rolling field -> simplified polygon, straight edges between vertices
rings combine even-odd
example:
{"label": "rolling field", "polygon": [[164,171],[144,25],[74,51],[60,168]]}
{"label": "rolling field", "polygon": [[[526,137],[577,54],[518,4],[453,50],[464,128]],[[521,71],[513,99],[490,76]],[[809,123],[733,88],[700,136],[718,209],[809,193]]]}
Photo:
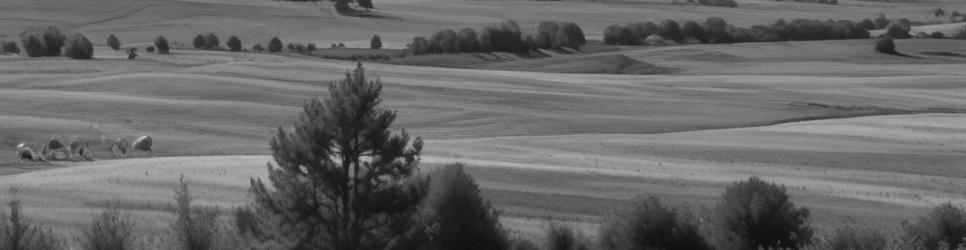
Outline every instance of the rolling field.
{"label": "rolling field", "polygon": [[[530,237],[537,237],[548,216],[573,223],[592,236],[600,215],[638,194],[654,194],[675,204],[686,202],[695,211],[712,206],[725,185],[753,176],[786,185],[796,203],[812,208],[816,224],[827,228],[845,222],[892,228],[937,204],[949,201],[966,206],[966,108],[966,57],[930,55],[930,51],[966,54],[963,40],[897,40],[898,50],[912,57],[885,56],[872,51],[872,40],[842,41],[727,44],[660,47],[625,47],[611,51],[506,62],[471,70],[368,63],[364,67],[384,83],[384,105],[400,114],[395,127],[426,139],[423,172],[446,163],[464,162],[502,214],[505,225]],[[265,176],[269,139],[278,127],[288,127],[295,120],[304,99],[327,95],[327,83],[341,79],[354,62],[295,56],[174,49],[171,55],[144,54],[130,62],[122,54],[98,45],[93,61],[0,56],[0,145],[13,147],[18,142],[38,143],[52,137],[93,139],[98,161],[17,165],[12,151],[0,157],[0,191],[0,198],[21,197],[29,217],[62,233],[75,236],[91,215],[114,200],[136,215],[138,233],[153,234],[168,226],[168,207],[179,175],[186,175],[201,203],[227,208],[248,202],[248,180]],[[881,12],[895,18],[925,19],[937,4],[950,9],[966,7],[962,2],[900,3],[841,1],[839,6],[763,1],[739,1],[739,9],[683,6],[644,1],[572,2],[404,0],[375,3],[382,18],[353,18],[337,16],[328,4],[302,4],[249,0],[144,1],[88,0],[70,2],[71,12],[51,1],[0,0],[0,32],[10,38],[26,26],[55,25],[86,34],[96,42],[114,32],[126,43],[143,44],[161,34],[181,43],[198,33],[238,34],[247,45],[277,36],[289,41],[365,46],[373,33],[379,33],[388,48],[401,48],[415,35],[426,35],[440,28],[473,27],[513,18],[526,27],[557,17],[580,24],[592,40],[608,25],[643,20],[722,18],[741,26],[773,22],[779,18],[870,18]],[[111,159],[102,138],[154,136],[155,158]],[[567,74],[585,63],[599,66],[615,58],[672,70],[662,75]]]}

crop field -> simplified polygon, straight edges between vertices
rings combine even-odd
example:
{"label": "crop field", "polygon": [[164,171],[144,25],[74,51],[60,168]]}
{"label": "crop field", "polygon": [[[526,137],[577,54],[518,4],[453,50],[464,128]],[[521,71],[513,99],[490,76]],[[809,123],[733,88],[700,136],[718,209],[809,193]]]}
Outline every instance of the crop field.
{"label": "crop field", "polygon": [[[966,206],[966,56],[966,40],[897,40],[897,49],[908,57],[875,53],[872,39],[826,41],[623,47],[529,59],[471,61],[472,55],[403,57],[398,63],[362,62],[369,74],[383,83],[383,107],[399,112],[394,128],[426,139],[421,168],[424,173],[447,163],[464,162],[509,228],[531,238],[541,237],[547,218],[567,222],[594,238],[602,215],[637,195],[650,194],[697,211],[713,206],[726,185],[754,176],[786,186],[796,204],[812,208],[813,220],[823,228],[851,222],[892,229],[943,202]],[[327,96],[329,83],[343,78],[356,62],[293,54],[189,50],[191,38],[200,33],[239,36],[247,47],[277,36],[285,42],[316,43],[322,47],[341,42],[352,48],[368,47],[370,36],[380,34],[389,54],[401,53],[414,35],[427,36],[442,28],[478,27],[512,18],[527,30],[546,20],[578,22],[589,39],[600,40],[605,26],[635,21],[702,20],[716,15],[738,26],[774,23],[778,18],[847,19],[873,18],[880,12],[890,17],[929,20],[935,7],[966,10],[966,2],[890,2],[841,0],[836,6],[759,0],[739,1],[739,8],[674,5],[655,1],[565,1],[561,2],[416,0],[378,1],[370,18],[339,16],[329,3],[301,3],[255,0],[72,0],[0,0],[0,39],[15,39],[25,27],[56,25],[69,32],[83,32],[95,42],[94,60],[0,56],[0,144],[11,149],[0,155],[0,198],[22,198],[27,216],[61,234],[77,236],[93,214],[115,201],[135,216],[138,233],[157,234],[168,227],[177,178],[184,174],[201,203],[225,210],[251,202],[250,179],[267,177],[266,164],[271,164],[269,141],[279,128],[291,128],[306,99]],[[18,163],[12,148],[21,141],[36,146],[50,138],[89,138],[97,162]],[[114,33],[129,47],[145,47],[159,34],[175,42],[170,55],[143,53],[134,61],[106,46],[103,39]],[[130,158],[111,158],[109,139],[131,139],[147,134],[155,138],[154,154]],[[355,48],[324,52],[341,57]],[[426,67],[434,61],[444,67]]]}

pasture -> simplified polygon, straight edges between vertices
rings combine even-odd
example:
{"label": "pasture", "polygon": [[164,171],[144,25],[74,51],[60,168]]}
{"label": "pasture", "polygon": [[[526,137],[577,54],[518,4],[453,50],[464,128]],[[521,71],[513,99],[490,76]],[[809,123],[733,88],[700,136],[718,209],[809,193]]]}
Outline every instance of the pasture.
{"label": "pasture", "polygon": [[[899,40],[898,50],[916,57],[899,57],[874,53],[871,40],[689,45],[664,47],[624,47],[588,54],[571,54],[494,63],[464,69],[368,63],[364,67],[383,82],[385,107],[398,111],[397,128],[426,139],[422,171],[450,162],[465,162],[512,230],[537,238],[548,217],[573,223],[592,236],[601,214],[627,199],[647,193],[697,209],[712,205],[726,184],[753,176],[786,185],[796,203],[813,209],[815,224],[825,227],[847,222],[893,228],[932,206],[947,201],[966,206],[966,173],[961,168],[966,159],[966,58],[929,54],[933,52],[966,53],[964,40]],[[329,82],[338,80],[356,63],[304,56],[190,50],[176,45],[169,56],[146,53],[132,61],[102,45],[108,34],[116,33],[127,46],[144,46],[157,35],[185,44],[197,33],[218,32],[220,36],[238,35],[248,47],[277,35],[285,42],[328,44],[342,42],[351,47],[367,47],[371,36],[379,33],[386,48],[403,48],[413,37],[444,28],[477,27],[511,18],[530,29],[542,21],[557,19],[579,23],[590,39],[600,39],[604,26],[635,21],[721,17],[737,26],[771,23],[780,18],[872,18],[878,13],[919,20],[930,18],[932,8],[966,9],[961,2],[890,3],[842,0],[838,6],[747,0],[737,9],[672,5],[650,1],[566,2],[409,0],[376,2],[378,18],[354,18],[335,15],[331,5],[252,0],[134,1],[99,0],[63,1],[0,0],[0,38],[12,38],[27,26],[57,25],[87,34],[97,45],[93,61],[0,56],[0,144],[11,146],[22,141],[39,143],[52,137],[93,139],[97,161],[17,165],[12,151],[0,160],[0,190],[0,197],[20,196],[31,219],[67,235],[77,235],[89,216],[116,199],[137,218],[137,231],[149,235],[167,227],[168,212],[178,175],[185,174],[202,203],[227,209],[248,202],[249,179],[265,177],[269,140],[277,128],[291,126],[305,99],[326,95]],[[155,138],[155,158],[111,159],[105,140],[120,137],[130,140],[146,134]],[[671,69],[670,74],[641,75],[576,72],[584,64],[598,66],[615,58]]]}

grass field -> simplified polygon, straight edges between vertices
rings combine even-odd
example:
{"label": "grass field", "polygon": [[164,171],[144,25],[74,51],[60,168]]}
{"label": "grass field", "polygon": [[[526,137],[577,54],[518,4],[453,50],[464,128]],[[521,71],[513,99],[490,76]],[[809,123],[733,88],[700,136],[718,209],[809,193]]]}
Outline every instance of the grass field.
{"label": "grass field", "polygon": [[[536,238],[548,217],[569,221],[593,236],[600,215],[629,198],[648,193],[697,209],[712,206],[725,185],[754,175],[788,186],[796,203],[812,208],[815,222],[823,228],[850,221],[889,229],[943,201],[966,205],[966,173],[959,169],[966,158],[966,82],[966,58],[938,55],[934,52],[966,54],[966,43],[960,40],[899,40],[897,46],[909,58],[877,54],[872,50],[872,40],[832,41],[641,47],[495,63],[473,69],[445,68],[366,63],[367,71],[384,81],[385,106],[400,112],[396,127],[425,138],[424,172],[445,163],[464,162],[502,213],[505,224],[525,235]],[[138,233],[150,234],[168,226],[167,208],[179,175],[186,175],[201,202],[226,208],[247,202],[249,178],[265,176],[269,138],[277,128],[290,126],[305,99],[327,95],[328,83],[342,78],[356,63],[303,56],[174,49],[171,55],[144,54],[135,61],[124,60],[125,55],[97,46],[94,61],[0,56],[0,144],[11,147],[21,141],[37,143],[52,137],[94,139],[98,161],[17,166],[12,150],[0,157],[0,186],[2,198],[16,196],[24,199],[27,216],[64,234],[75,235],[91,214],[115,199],[138,216]],[[407,0],[375,3],[382,18],[351,18],[334,15],[329,6],[252,0],[141,1],[97,0],[70,1],[68,9],[54,1],[0,0],[0,32],[9,38],[27,26],[54,25],[85,33],[97,43],[113,32],[125,43],[142,44],[161,34],[185,43],[197,33],[237,34],[249,45],[278,35],[285,42],[328,44],[342,42],[352,47],[365,47],[373,33],[379,33],[388,48],[401,48],[415,35],[426,35],[441,28],[474,27],[511,18],[528,27],[555,17],[578,23],[591,38],[599,38],[604,26],[640,20],[699,19],[718,15],[737,25],[770,23],[780,18],[866,18],[882,12],[894,18],[927,19],[932,8],[966,9],[962,2],[888,3],[844,0],[837,6],[766,1],[740,1],[737,9],[670,5],[651,1],[567,2]],[[101,138],[154,136],[156,157],[112,160]],[[607,65],[617,58],[672,70],[668,75],[589,74],[572,71],[586,67],[627,68],[626,64]]]}

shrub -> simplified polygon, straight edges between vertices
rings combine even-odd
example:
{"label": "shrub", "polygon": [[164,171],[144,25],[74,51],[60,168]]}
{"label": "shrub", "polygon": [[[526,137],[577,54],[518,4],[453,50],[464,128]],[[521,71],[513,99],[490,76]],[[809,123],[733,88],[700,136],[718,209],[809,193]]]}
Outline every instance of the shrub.
{"label": "shrub", "polygon": [[693,21],[686,21],[681,30],[681,36],[685,38],[690,37],[697,39],[698,41],[705,42],[706,40],[705,35],[702,28],[697,22]]}
{"label": "shrub", "polygon": [[445,29],[439,31],[433,35],[430,39],[430,43],[431,51],[435,53],[460,53],[460,43],[459,38],[455,31],[449,29]]}
{"label": "shrub", "polygon": [[785,187],[765,182],[756,177],[751,177],[747,181],[737,182],[726,188],[715,208],[716,224],[721,235],[719,245],[737,249],[777,249],[798,248],[811,242],[813,232],[807,221],[809,217],[809,210],[805,208],[797,208],[790,200]]}
{"label": "shrub", "polygon": [[702,27],[707,37],[709,43],[730,43],[732,39],[729,32],[725,29],[729,29],[730,25],[728,25],[726,21],[721,18],[717,17],[712,17],[707,19]]}
{"label": "shrub", "polygon": [[89,39],[85,36],[81,34],[73,34],[68,40],[66,46],[64,50],[65,56],[74,59],[88,59],[92,58],[93,54],[93,45]]}
{"label": "shrub", "polygon": [[43,30],[30,30],[26,31],[21,34],[22,44],[26,52],[29,57],[53,57],[61,55],[61,49],[64,45],[66,37],[55,27],[50,27]]}
{"label": "shrub", "polygon": [[632,45],[636,44],[632,35],[631,30],[624,26],[616,25],[609,25],[605,30],[603,38],[606,44],[615,45]]}
{"label": "shrub", "polygon": [[867,18],[860,21],[859,26],[860,27],[865,30],[873,30],[878,29],[877,25],[871,20]]}
{"label": "shrub", "polygon": [[909,29],[908,29],[904,26],[901,24],[895,22],[891,24],[886,28],[886,36],[888,36],[893,39],[904,39],[913,37],[909,34]]}
{"label": "shrub", "polygon": [[316,44],[315,43],[311,43],[306,46],[306,51],[311,52],[313,52],[317,50],[318,49]]}
{"label": "shrub", "polygon": [[56,237],[50,229],[44,229],[32,224],[24,217],[20,200],[15,199],[8,201],[9,215],[0,214],[0,249],[18,249],[41,250],[49,250],[66,249],[61,240]]}
{"label": "shrub", "polygon": [[547,21],[549,22],[543,22],[538,25],[537,30],[536,36],[534,39],[535,44],[540,48],[546,49],[555,48],[559,48],[562,46],[556,42],[556,36],[560,28],[560,24],[557,22]]}
{"label": "shrub", "polygon": [[157,49],[158,54],[168,54],[169,52],[169,45],[167,39],[162,36],[160,36],[155,39],[154,44]]}
{"label": "shrub", "polygon": [[134,222],[130,221],[130,217],[121,215],[120,211],[116,204],[109,207],[99,214],[93,216],[91,224],[83,233],[83,237],[79,239],[80,243],[82,249],[91,250],[115,250],[134,249],[133,245],[135,238],[133,232]]}
{"label": "shrub", "polygon": [[677,212],[669,208],[653,195],[645,198],[641,197],[632,201],[633,207],[606,216],[600,230],[600,241],[602,249],[621,250],[668,249],[689,249],[694,250],[711,249],[695,225],[682,219]]}
{"label": "shrub", "polygon": [[214,50],[219,49],[220,45],[220,41],[218,37],[214,34],[213,33],[209,33],[209,34],[205,36],[205,44],[207,49]]}
{"label": "shrub", "polygon": [[265,48],[260,44],[254,44],[256,45],[252,46],[252,50],[259,52],[261,52],[265,50]]}
{"label": "shrub", "polygon": [[337,47],[340,48],[344,48],[347,46],[343,45],[345,44],[341,42],[339,43],[338,43]]}
{"label": "shrub", "polygon": [[682,40],[681,32],[681,28],[679,24],[672,20],[666,20],[660,23],[660,30],[658,34],[667,39],[678,41]]}
{"label": "shrub", "polygon": [[590,245],[584,236],[565,225],[555,222],[550,222],[545,232],[546,242],[546,246],[548,250],[590,250]]}
{"label": "shrub", "polygon": [[208,48],[206,43],[205,36],[201,34],[195,36],[192,42],[194,48],[197,49],[206,49]]}
{"label": "shrub", "polygon": [[121,44],[119,40],[114,34],[110,34],[108,38],[107,39],[107,43],[110,48],[115,51],[118,51],[120,48]]}
{"label": "shrub", "polygon": [[434,228],[438,232],[430,242],[430,249],[446,250],[451,249],[479,250],[506,249],[510,244],[505,230],[499,220],[499,215],[496,209],[492,207],[489,201],[482,197],[478,186],[470,175],[465,172],[463,164],[450,164],[430,174],[430,188],[422,209],[430,212],[437,224]]}
{"label": "shrub", "polygon": [[940,246],[948,246],[954,248],[964,246],[964,237],[966,237],[966,212],[950,203],[945,203],[934,208],[928,213],[920,217],[915,223],[903,222],[903,226],[905,231],[905,236],[907,240],[925,249],[940,249]]}
{"label": "shrub", "polygon": [[146,48],[146,51],[150,53],[154,53],[155,51],[155,47],[151,46],[150,46]]}
{"label": "shrub", "polygon": [[476,52],[480,50],[479,45],[479,40],[477,34],[475,30],[471,28],[463,28],[458,32],[460,47],[464,52]]}
{"label": "shrub", "polygon": [[885,15],[881,15],[881,14],[874,18],[873,21],[875,24],[877,29],[883,29],[887,27],[891,22],[889,19],[887,19]]}
{"label": "shrub", "polygon": [[269,41],[268,46],[268,51],[272,53],[277,53],[282,51],[282,47],[283,47],[282,43],[278,37],[274,37]]}
{"label": "shrub", "polygon": [[231,36],[227,42],[226,43],[230,51],[237,52],[241,51],[243,47],[242,48],[242,43],[238,37],[236,36]]}
{"label": "shrub", "polygon": [[171,223],[171,230],[180,249],[203,250],[212,249],[215,244],[215,238],[217,235],[217,222],[218,210],[214,208],[202,207],[191,204],[194,198],[191,194],[187,181],[182,174],[179,180],[179,185],[175,192],[175,198],[176,204],[171,208],[174,212],[176,216],[175,220]]}
{"label": "shrub", "polygon": [[425,37],[417,36],[418,37],[414,37],[413,41],[410,43],[409,47],[413,54],[418,55],[429,53],[431,52],[430,50],[430,46],[429,42]]}
{"label": "shrub", "polygon": [[582,30],[579,26],[574,23],[568,22],[560,23],[560,27],[555,37],[555,44],[562,47],[570,47],[576,49],[586,44],[586,39],[584,34]]}
{"label": "shrub", "polygon": [[18,45],[15,41],[3,41],[1,42],[0,43],[0,53],[19,54],[21,51]]}
{"label": "shrub", "polygon": [[812,245],[807,249],[824,250],[882,250],[886,249],[888,240],[878,231],[869,229],[865,230],[856,229],[850,226],[844,226],[834,230],[822,240]]}
{"label": "shrub", "polygon": [[370,44],[370,48],[373,49],[381,49],[382,47],[382,41],[379,35],[377,34],[371,38]]}
{"label": "shrub", "polygon": [[630,39],[630,43],[625,45],[640,45],[644,44],[644,40],[650,36],[656,34],[660,31],[660,27],[652,22],[641,23],[643,22],[637,22],[626,25],[626,29],[628,29],[632,38]]}
{"label": "shrub", "polygon": [[946,37],[943,32],[936,31],[930,34],[930,36],[931,38],[936,39],[944,39]]}

